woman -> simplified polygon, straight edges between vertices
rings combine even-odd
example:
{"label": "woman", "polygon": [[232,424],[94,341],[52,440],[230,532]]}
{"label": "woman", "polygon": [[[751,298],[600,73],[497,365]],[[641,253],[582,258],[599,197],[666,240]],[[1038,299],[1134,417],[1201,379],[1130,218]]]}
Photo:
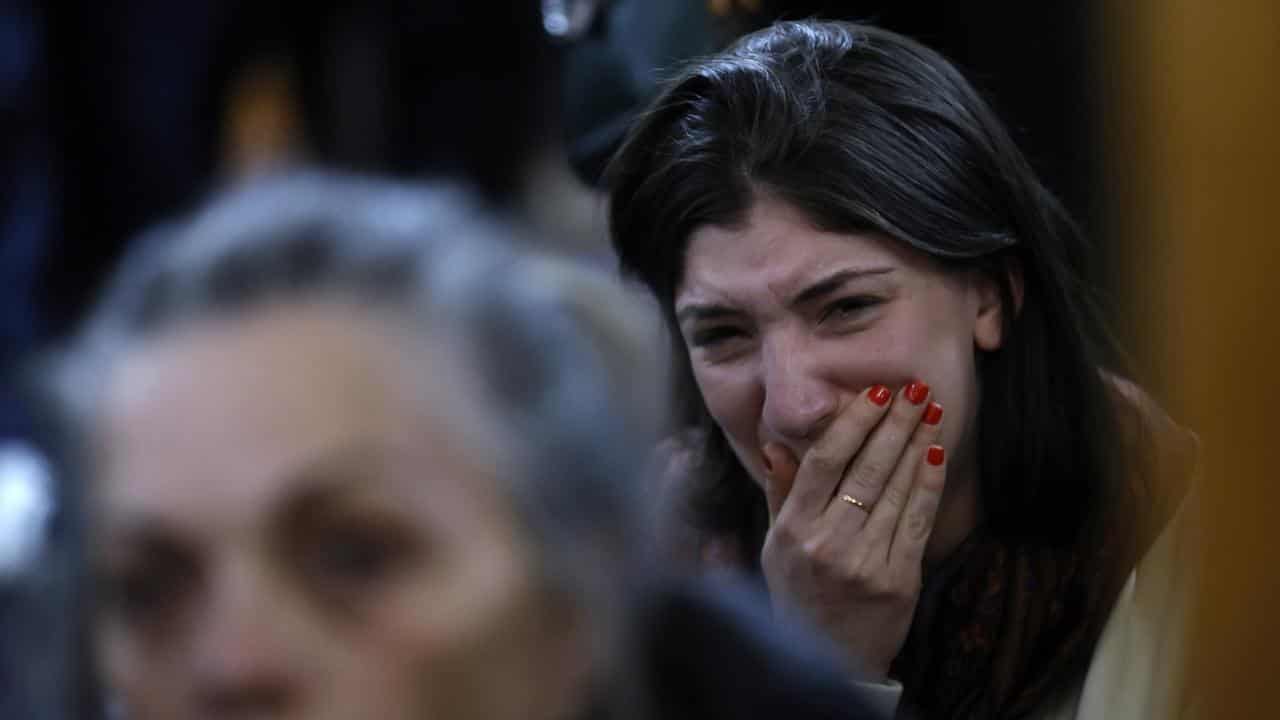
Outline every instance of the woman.
{"label": "woman", "polygon": [[[404,718],[624,718],[702,716],[748,718],[702,678],[685,638],[702,638],[765,671],[780,645],[756,643],[698,593],[660,592],[643,579],[642,500],[635,477],[660,417],[643,316],[603,274],[512,250],[499,239],[513,231],[486,219],[459,193],[300,176],[245,189],[154,235],[124,271],[56,372],[69,469],[84,482],[93,583],[93,662],[111,701],[130,719],[204,717]],[[865,717],[849,684],[798,652],[793,689],[840,710],[806,717]],[[691,625],[675,639],[665,631]]]}
{"label": "woman", "polygon": [[1084,680],[1134,567],[1172,513],[1149,494],[1156,448],[1186,441],[1135,388],[1105,369],[1113,355],[1084,285],[1072,270],[1083,249],[1075,227],[1034,174],[990,109],[953,67],[937,54],[894,33],[855,24],[807,21],[776,24],[679,73],[633,128],[610,168],[610,230],[624,270],[643,281],[663,305],[676,350],[678,399],[689,427],[684,454],[697,457],[694,499],[712,533],[757,557],[776,606],[815,622],[873,677],[902,681],[902,709],[926,717],[1013,717],[1086,715],[1099,687]]}
{"label": "woman", "polygon": [[88,497],[96,662],[110,697],[129,718],[234,717],[564,717],[584,702],[592,673],[612,674],[621,652],[609,630],[613,591],[635,564],[625,508],[632,500],[614,478],[625,478],[633,435],[644,436],[645,413],[623,414],[606,403],[613,373],[645,375],[642,364],[622,365],[622,347],[593,352],[560,277],[577,277],[553,263],[523,259],[490,239],[496,234],[459,195],[303,177],[238,192],[190,220],[158,231],[126,269],[59,371],[60,386]]}

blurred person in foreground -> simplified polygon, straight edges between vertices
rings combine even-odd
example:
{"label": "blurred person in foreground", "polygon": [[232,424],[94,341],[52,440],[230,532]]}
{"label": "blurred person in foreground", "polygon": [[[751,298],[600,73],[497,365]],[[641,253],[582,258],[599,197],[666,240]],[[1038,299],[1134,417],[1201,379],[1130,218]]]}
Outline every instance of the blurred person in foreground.
{"label": "blurred person in foreground", "polygon": [[1075,226],[1031,169],[994,113],[947,59],[903,36],[861,24],[806,21],[776,24],[678,72],[633,128],[609,169],[611,232],[624,269],[645,283],[663,306],[678,363],[673,381],[688,429],[667,447],[675,480],[688,488],[690,515],[705,535],[701,559],[732,557],[761,571],[776,607],[820,626],[887,693],[901,693],[900,714],[930,718],[1167,717],[1180,713],[1182,632],[1193,575],[1184,502],[1194,465],[1195,440],[1112,367],[1117,357],[1078,269],[1085,251]]}
{"label": "blurred person in foreground", "polygon": [[468,718],[871,717],[852,686],[819,646],[766,625],[745,596],[662,585],[644,557],[645,494],[636,478],[662,417],[643,316],[609,280],[576,266],[519,252],[501,240],[514,231],[487,220],[458,192],[303,176],[248,186],[189,219],[156,230],[127,262],[80,337],[53,363],[64,465],[86,498],[94,660],[108,703],[128,718]]}

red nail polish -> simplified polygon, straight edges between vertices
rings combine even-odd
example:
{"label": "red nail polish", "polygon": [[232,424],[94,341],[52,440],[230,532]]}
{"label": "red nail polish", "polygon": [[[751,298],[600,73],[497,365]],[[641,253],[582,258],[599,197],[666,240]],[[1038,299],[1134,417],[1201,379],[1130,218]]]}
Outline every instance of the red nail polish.
{"label": "red nail polish", "polygon": [[933,445],[927,449],[927,461],[930,465],[937,466],[942,465],[945,459],[945,451],[941,446]]}
{"label": "red nail polish", "polygon": [[929,425],[936,425],[941,421],[943,414],[943,409],[941,405],[935,402],[930,402],[925,411],[922,422]]}
{"label": "red nail polish", "polygon": [[908,385],[904,393],[908,400],[913,404],[918,405],[923,402],[929,393],[929,386],[925,383],[919,381],[915,381]]}
{"label": "red nail polish", "polygon": [[868,397],[870,401],[879,406],[884,406],[888,403],[892,396],[892,392],[886,387],[882,385],[875,385],[869,392]]}

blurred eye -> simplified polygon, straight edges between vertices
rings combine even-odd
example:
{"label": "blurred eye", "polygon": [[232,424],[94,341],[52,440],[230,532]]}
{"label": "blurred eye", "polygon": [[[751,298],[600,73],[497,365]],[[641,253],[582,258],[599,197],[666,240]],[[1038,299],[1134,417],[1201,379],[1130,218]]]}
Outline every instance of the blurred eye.
{"label": "blurred eye", "polygon": [[348,599],[355,599],[364,593],[372,591],[392,580],[406,563],[410,555],[410,544],[395,530],[366,525],[333,526],[319,531],[318,535],[306,544],[307,570],[311,578],[323,591]]}
{"label": "blurred eye", "polygon": [[820,323],[840,322],[854,319],[861,316],[867,310],[883,302],[878,298],[865,295],[860,295],[843,298],[833,302],[825,307],[819,319]]}
{"label": "blurred eye", "polygon": [[731,340],[745,337],[745,332],[734,326],[723,325],[699,329],[693,333],[690,338],[691,345],[698,348],[713,348],[722,345]]}
{"label": "blurred eye", "polygon": [[103,610],[130,625],[160,626],[173,619],[193,593],[197,580],[194,564],[180,557],[166,553],[159,553],[102,573],[98,585]]}

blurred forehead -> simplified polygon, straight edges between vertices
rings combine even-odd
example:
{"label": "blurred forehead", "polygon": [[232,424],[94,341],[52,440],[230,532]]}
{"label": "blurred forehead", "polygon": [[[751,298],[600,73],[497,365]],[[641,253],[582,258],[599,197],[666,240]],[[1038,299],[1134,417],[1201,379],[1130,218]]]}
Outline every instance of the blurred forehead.
{"label": "blurred forehead", "polygon": [[450,348],[446,333],[405,332],[406,325],[364,308],[343,303],[283,304],[234,318],[205,321],[151,340],[128,352],[107,378],[98,433],[98,497],[107,502],[101,508],[170,514],[180,509],[264,507],[315,472],[314,465],[342,457],[363,457],[369,465],[383,461],[443,470],[414,479],[424,482],[447,475],[493,475],[476,439],[485,435],[483,413],[469,388],[473,381]]}

